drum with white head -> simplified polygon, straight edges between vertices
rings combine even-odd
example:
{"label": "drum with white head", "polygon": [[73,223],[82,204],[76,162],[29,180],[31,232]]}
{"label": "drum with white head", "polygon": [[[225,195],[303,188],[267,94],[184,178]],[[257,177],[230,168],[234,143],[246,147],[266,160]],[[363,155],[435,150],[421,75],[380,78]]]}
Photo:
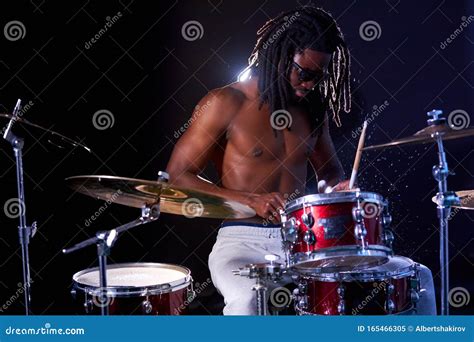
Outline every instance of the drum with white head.
{"label": "drum with white head", "polygon": [[76,273],[73,277],[73,286],[72,293],[76,300],[83,305],[85,312],[89,314],[99,314],[102,306],[109,306],[109,314],[119,314],[178,315],[183,314],[194,296],[190,269],[177,265],[156,263],[126,263],[122,264],[107,265],[107,288],[100,288],[99,281],[99,268],[90,268]]}

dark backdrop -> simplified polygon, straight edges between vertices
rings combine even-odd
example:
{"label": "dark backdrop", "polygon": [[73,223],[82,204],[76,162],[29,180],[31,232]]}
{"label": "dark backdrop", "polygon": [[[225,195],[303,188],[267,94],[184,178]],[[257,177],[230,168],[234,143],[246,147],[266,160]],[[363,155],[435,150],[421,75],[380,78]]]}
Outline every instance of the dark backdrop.
{"label": "dark backdrop", "polygon": [[[164,170],[176,140],[175,133],[188,119],[194,105],[209,90],[233,81],[242,69],[255,42],[256,31],[268,18],[305,2],[293,1],[108,1],[4,1],[0,6],[0,27],[16,20],[22,24],[20,37],[0,35],[0,112],[11,112],[17,97],[33,104],[23,116],[29,120],[80,140],[94,150],[89,154],[77,149],[61,149],[48,144],[48,139],[33,129],[15,131],[26,138],[24,162],[28,221],[38,220],[39,230],[30,245],[34,314],[64,314],[73,312],[69,292],[72,274],[97,264],[94,247],[66,256],[59,250],[93,235],[99,229],[109,229],[139,216],[139,210],[115,205],[109,207],[89,227],[85,223],[104,203],[72,192],[65,186],[64,177],[85,174],[102,174],[154,179],[158,170]],[[373,116],[367,143],[379,143],[414,133],[426,124],[426,112],[434,107],[443,109],[446,115],[457,109],[472,115],[474,25],[468,20],[474,9],[467,1],[313,1],[332,12],[341,26],[353,55],[352,66],[355,96],[353,113],[343,116],[343,127],[330,129],[347,175],[350,170],[358,138],[354,133],[364,115]],[[439,287],[438,236],[435,207],[430,198],[437,192],[430,172],[437,156],[432,145],[366,153],[363,158],[360,180],[363,189],[380,193],[390,199],[396,237],[396,253],[408,256],[432,268],[437,291]],[[207,258],[215,239],[219,221],[185,218],[163,214],[159,221],[130,231],[119,240],[110,258],[111,262],[148,261],[180,264],[190,268],[196,281],[200,284],[208,279]],[[451,285],[473,291],[473,214],[459,210],[450,221]],[[16,229],[17,221],[6,216],[2,210],[0,217],[0,305],[17,292],[21,277],[21,262]],[[447,143],[447,157],[456,175],[449,178],[452,190],[474,189],[473,138]],[[16,195],[13,155],[10,146],[2,139],[0,147],[1,206]],[[222,298],[209,286],[192,305],[194,314],[218,313]],[[93,114],[102,109],[110,111],[114,124],[106,129],[97,129],[93,122]],[[200,39],[184,40],[181,27],[192,19],[202,26]],[[361,35],[359,28],[368,21],[376,21],[376,39]],[[11,303],[4,314],[22,314],[21,298]],[[472,302],[451,310],[455,314],[469,314],[474,311]],[[104,34],[98,33],[107,22],[107,16],[113,23]],[[213,169],[204,172],[211,179],[216,179]],[[309,191],[314,191],[314,178],[309,181]],[[96,33],[101,37],[91,43]],[[470,22],[460,31],[463,22]]]}

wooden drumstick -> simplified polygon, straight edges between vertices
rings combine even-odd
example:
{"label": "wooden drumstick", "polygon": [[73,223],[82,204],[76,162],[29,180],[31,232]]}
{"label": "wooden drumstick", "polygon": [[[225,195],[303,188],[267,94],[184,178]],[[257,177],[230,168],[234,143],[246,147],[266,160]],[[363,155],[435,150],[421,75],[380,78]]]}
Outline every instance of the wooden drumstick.
{"label": "wooden drumstick", "polygon": [[362,150],[364,146],[366,130],[367,128],[367,120],[365,120],[363,124],[363,126],[357,149],[353,167],[351,176],[349,184],[349,189],[353,189],[356,180],[359,167],[362,154]]}

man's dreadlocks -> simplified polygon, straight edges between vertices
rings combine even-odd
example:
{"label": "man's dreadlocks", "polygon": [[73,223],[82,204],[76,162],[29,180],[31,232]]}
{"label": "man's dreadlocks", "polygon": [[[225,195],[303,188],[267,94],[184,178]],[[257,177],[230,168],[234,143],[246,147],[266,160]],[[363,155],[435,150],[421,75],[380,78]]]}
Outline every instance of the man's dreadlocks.
{"label": "man's dreadlocks", "polygon": [[248,69],[252,69],[252,74],[258,76],[258,83],[261,105],[268,102],[271,112],[282,109],[287,110],[293,89],[288,80],[291,71],[294,54],[302,52],[306,48],[313,50],[333,54],[328,70],[330,76],[319,84],[319,91],[314,91],[306,96],[306,102],[313,119],[312,124],[313,128],[320,124],[327,109],[332,113],[333,119],[337,126],[341,126],[339,114],[341,109],[348,113],[351,105],[350,84],[350,55],[341,30],[331,15],[322,9],[310,6],[306,6],[280,14],[278,17],[270,20],[257,31],[257,42],[249,59]]}

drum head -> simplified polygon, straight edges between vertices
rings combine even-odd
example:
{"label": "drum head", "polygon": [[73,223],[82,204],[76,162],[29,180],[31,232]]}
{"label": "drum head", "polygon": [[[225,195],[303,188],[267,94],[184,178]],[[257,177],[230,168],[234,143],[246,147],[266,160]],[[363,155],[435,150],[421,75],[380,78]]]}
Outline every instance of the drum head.
{"label": "drum head", "polygon": [[294,267],[296,271],[304,273],[320,273],[343,272],[359,271],[372,268],[383,264],[388,261],[388,257],[385,254],[380,256],[346,256],[332,257],[316,260],[305,261],[297,264]]}
{"label": "drum head", "polygon": [[[414,267],[415,263],[409,258],[401,256],[393,256],[386,259],[378,265],[370,267],[364,269],[360,269],[335,273],[322,271],[319,268],[315,273],[315,269],[309,270],[308,268],[307,272],[300,272],[306,274],[310,274],[314,277],[333,281],[368,281],[383,280],[389,278],[401,278],[411,274],[414,272]],[[301,269],[297,268],[298,272]],[[326,270],[327,268],[321,269]]]}
{"label": "drum head", "polygon": [[[190,277],[190,273],[189,269],[176,265],[152,263],[129,263],[125,264],[115,264],[107,266],[107,288],[119,291],[123,290],[127,292],[134,290],[145,291],[149,291],[155,289],[174,288],[178,286],[188,284]],[[74,274],[73,279],[80,288],[96,289],[100,287],[99,278],[99,268],[90,268]]]}

